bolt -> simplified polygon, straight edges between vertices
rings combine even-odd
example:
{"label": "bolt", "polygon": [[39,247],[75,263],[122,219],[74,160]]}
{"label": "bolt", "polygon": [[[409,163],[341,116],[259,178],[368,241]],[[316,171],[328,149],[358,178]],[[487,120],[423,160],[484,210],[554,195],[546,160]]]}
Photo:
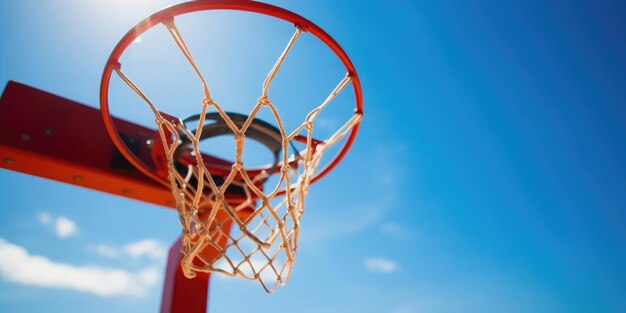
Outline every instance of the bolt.
{"label": "bolt", "polygon": [[46,129],[44,130],[44,134],[47,138],[48,137],[52,136],[52,130],[50,129]]}
{"label": "bolt", "polygon": [[122,193],[127,195],[131,193],[131,189],[126,188],[122,190]]}
{"label": "bolt", "polygon": [[7,157],[5,157],[4,160],[4,162],[8,164],[12,164],[14,163],[14,159]]}
{"label": "bolt", "polygon": [[83,178],[82,176],[78,175],[74,176],[73,175],[72,179],[77,182],[82,180]]}
{"label": "bolt", "polygon": [[29,134],[22,134],[21,137],[22,140],[25,141],[30,141],[31,137]]}

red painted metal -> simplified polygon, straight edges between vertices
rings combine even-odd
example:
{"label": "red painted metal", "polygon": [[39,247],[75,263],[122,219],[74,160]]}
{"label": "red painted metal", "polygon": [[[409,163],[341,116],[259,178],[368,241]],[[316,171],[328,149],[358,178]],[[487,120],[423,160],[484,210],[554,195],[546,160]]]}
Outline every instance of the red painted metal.
{"label": "red painted metal", "polygon": [[[173,208],[175,204],[170,190],[162,186],[132,167],[118,151],[106,131],[99,110],[10,80],[0,99],[0,167],[7,169],[101,191],[125,197]],[[115,121],[120,131],[139,143],[139,154],[149,156],[150,151],[145,143],[155,131],[117,119]]]}
{"label": "red painted metal", "polygon": [[[120,66],[119,59],[131,43],[143,33],[154,26],[168,21],[177,16],[193,12],[209,10],[237,10],[263,14],[284,20],[293,24],[316,37],[330,48],[342,62],[351,77],[354,90],[356,106],[355,114],[363,114],[363,102],[361,86],[356,70],[348,56],[338,43],[322,29],[310,21],[294,13],[278,7],[254,1],[231,0],[227,1],[205,0],[199,0],[173,5],[154,14],[140,22],[123,37],[114,49],[108,59],[103,72],[100,90],[100,100],[102,116],[108,131],[114,143],[122,153],[132,164],[146,175],[167,186],[166,178],[158,174],[155,168],[148,165],[139,157],[132,152],[122,139],[109,111],[108,94],[109,86],[112,73],[116,67]],[[344,145],[334,158],[328,165],[317,173],[312,179],[312,184],[327,174],[341,161],[348,151],[357,135],[360,124],[356,124],[353,128]],[[219,166],[212,168],[211,164],[206,164],[209,168],[217,171],[221,170]],[[262,169],[253,169],[250,171],[257,171]]]}
{"label": "red painted metal", "polygon": [[[11,80],[7,85],[0,99],[0,168],[16,171],[159,205],[174,208],[175,204],[170,189],[161,185],[137,170],[123,158],[113,143],[104,127],[99,110]],[[170,313],[183,312],[187,313],[206,312],[209,274],[199,272],[194,279],[187,279],[182,272],[180,264],[180,239],[170,249],[164,287],[161,311]],[[151,150],[146,141],[153,138],[154,130],[135,125],[119,119],[114,119],[119,131],[135,142],[138,153],[148,163],[151,159]],[[216,249],[208,248],[201,252],[206,259],[214,259],[217,255]],[[236,205],[245,200],[239,195],[229,195],[229,203]],[[226,161],[208,156],[202,156],[207,160],[217,163],[225,163]],[[240,218],[245,220],[252,212],[243,210],[238,213]],[[222,227],[226,231],[230,230],[230,225],[225,223]],[[219,244],[225,247],[227,236]],[[222,212],[217,219],[226,219]]]}
{"label": "red painted metal", "polygon": [[[208,273],[196,272],[196,276],[192,279],[186,278],[180,265],[182,256],[181,252],[182,240],[181,236],[172,246],[169,251],[161,307],[161,313],[204,313],[207,311],[208,289],[210,275]],[[202,251],[202,256],[208,260],[213,260],[219,256],[219,251],[209,246]],[[218,244],[223,248],[227,243],[228,237],[224,236]],[[224,231],[229,233],[232,223],[227,223],[222,225]],[[217,219],[221,220],[228,217],[225,212],[218,213]],[[239,217],[243,219],[247,218],[251,212],[240,212]]]}
{"label": "red painted metal", "polygon": [[171,247],[169,251],[163,292],[160,313],[167,313],[181,312],[188,313],[207,313],[207,306],[209,279],[210,275],[206,273],[198,273],[193,279],[189,279],[184,276],[180,263],[182,254],[181,253],[182,240],[180,237]]}

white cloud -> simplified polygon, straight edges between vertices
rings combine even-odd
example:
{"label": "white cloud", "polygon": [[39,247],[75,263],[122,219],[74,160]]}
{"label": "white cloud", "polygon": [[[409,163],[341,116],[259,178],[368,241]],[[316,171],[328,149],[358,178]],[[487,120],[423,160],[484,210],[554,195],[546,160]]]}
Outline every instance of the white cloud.
{"label": "white cloud", "polygon": [[412,238],[412,233],[407,229],[398,224],[391,222],[381,225],[380,229],[383,234],[400,239],[408,239]]}
{"label": "white cloud", "polygon": [[159,281],[159,271],[155,268],[148,268],[142,271],[135,273],[120,269],[91,266],[78,266],[51,261],[46,257],[29,254],[24,248],[10,243],[0,238],[0,277],[8,281],[28,285],[52,288],[65,288],[106,297],[123,295],[134,296],[142,296]]}
{"label": "white cloud", "polygon": [[55,218],[47,212],[41,212],[37,214],[37,219],[43,226],[51,227],[57,236],[61,238],[66,238],[78,234],[78,228],[76,224],[71,220],[67,218],[62,216]]}
{"label": "white cloud", "polygon": [[66,238],[73,235],[77,234],[78,230],[78,228],[75,223],[71,220],[65,217],[59,217],[56,219],[55,226],[55,233],[61,238]]}
{"label": "white cloud", "polygon": [[144,257],[154,261],[165,261],[168,249],[168,248],[162,245],[157,241],[153,239],[144,239],[142,240],[126,244],[122,246],[114,246],[103,244],[91,245],[87,246],[87,250],[108,258],[117,258],[123,256],[131,257],[131,258],[136,259]]}
{"label": "white cloud", "polygon": [[[309,245],[321,243],[325,239],[333,239],[346,237],[374,227],[379,229],[381,221],[387,214],[398,206],[398,195],[397,190],[403,185],[403,176],[406,171],[406,166],[411,162],[404,162],[407,156],[405,144],[392,142],[385,145],[375,146],[370,152],[373,156],[368,159],[368,168],[377,168],[379,173],[384,173],[380,179],[372,180],[365,180],[366,176],[355,176],[347,178],[343,183],[371,184],[379,192],[355,196],[351,196],[354,200],[349,206],[342,206],[341,210],[326,211],[323,216],[316,220],[308,219],[306,228],[303,226],[300,239],[303,244]],[[321,207],[329,205],[323,200],[316,200],[320,202],[315,204],[309,201],[306,207]],[[367,181],[362,183],[361,179]]]}
{"label": "white cloud", "polygon": [[369,203],[355,203],[352,207],[348,207],[332,212],[327,213],[321,220],[309,220],[306,230],[303,228],[300,239],[302,243],[307,245],[320,243],[324,240],[344,237],[358,233],[377,224],[391,208],[395,198],[395,194],[391,193],[387,194]]}
{"label": "white cloud", "polygon": [[49,213],[44,212],[40,212],[39,214],[38,212],[37,218],[40,223],[44,225],[48,225],[51,223],[52,219],[52,218]]}
{"label": "white cloud", "polygon": [[167,253],[167,249],[155,240],[151,239],[145,239],[137,242],[127,244],[123,246],[122,250],[127,254],[134,258],[147,257],[154,260],[164,260]]}
{"label": "white cloud", "polygon": [[114,247],[102,244],[101,244],[93,246],[89,246],[89,250],[91,250],[100,255],[109,258],[114,258],[118,257],[120,253],[118,249]]}
{"label": "white cloud", "polygon": [[391,273],[395,272],[398,268],[398,264],[395,261],[383,258],[366,258],[364,261],[365,268],[369,270],[374,272]]}

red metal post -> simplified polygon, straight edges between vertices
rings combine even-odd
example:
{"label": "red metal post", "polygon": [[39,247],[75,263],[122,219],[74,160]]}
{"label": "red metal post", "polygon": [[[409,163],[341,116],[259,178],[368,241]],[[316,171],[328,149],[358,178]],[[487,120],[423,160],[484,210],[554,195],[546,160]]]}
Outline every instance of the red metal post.
{"label": "red metal post", "polygon": [[[204,313],[207,311],[208,289],[210,276],[208,273],[196,272],[196,276],[191,279],[185,277],[181,265],[181,259],[183,255],[181,254],[182,238],[179,238],[172,246],[169,252],[164,285],[161,307],[161,313]],[[203,257],[208,260],[215,260],[219,255],[219,251],[209,246],[202,251]],[[229,234],[233,222],[227,222],[222,225],[223,231]],[[221,247],[225,247],[228,241],[228,237],[224,236],[218,243]],[[245,211],[239,212],[240,218],[247,218],[251,212]],[[221,212],[217,216],[218,221],[227,217],[225,213]]]}
{"label": "red metal post", "polygon": [[180,238],[170,247],[166,270],[161,307],[161,313],[203,313],[207,312],[207,307],[209,276],[207,273],[198,273],[195,278],[189,279],[184,276],[180,263],[182,238]]}

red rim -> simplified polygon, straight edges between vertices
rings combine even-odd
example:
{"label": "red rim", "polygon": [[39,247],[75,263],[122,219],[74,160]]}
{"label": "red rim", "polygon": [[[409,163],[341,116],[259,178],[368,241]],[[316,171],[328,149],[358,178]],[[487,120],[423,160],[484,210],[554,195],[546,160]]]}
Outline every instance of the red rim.
{"label": "red rim", "polygon": [[[356,103],[355,114],[363,114],[363,103],[360,82],[353,64],[345,52],[335,40],[321,28],[308,20],[290,11],[271,5],[253,1],[243,1],[239,0],[231,1],[199,0],[179,4],[163,9],[140,22],[127,33],[116,46],[110,55],[105,66],[102,77],[100,89],[100,101],[102,116],[108,133],[115,145],[130,163],[146,175],[159,182],[169,187],[166,177],[162,177],[131,152],[120,136],[115,126],[109,109],[108,96],[108,91],[111,77],[115,66],[119,65],[119,59],[134,40],[146,31],[157,25],[177,16],[198,11],[217,10],[228,10],[252,12],[278,18],[291,23],[312,34],[330,48],[342,62],[351,78]],[[334,158],[329,164],[312,178],[311,183],[314,183],[329,173],[345,156],[357,135],[360,125],[360,120],[352,129],[344,145]]]}

